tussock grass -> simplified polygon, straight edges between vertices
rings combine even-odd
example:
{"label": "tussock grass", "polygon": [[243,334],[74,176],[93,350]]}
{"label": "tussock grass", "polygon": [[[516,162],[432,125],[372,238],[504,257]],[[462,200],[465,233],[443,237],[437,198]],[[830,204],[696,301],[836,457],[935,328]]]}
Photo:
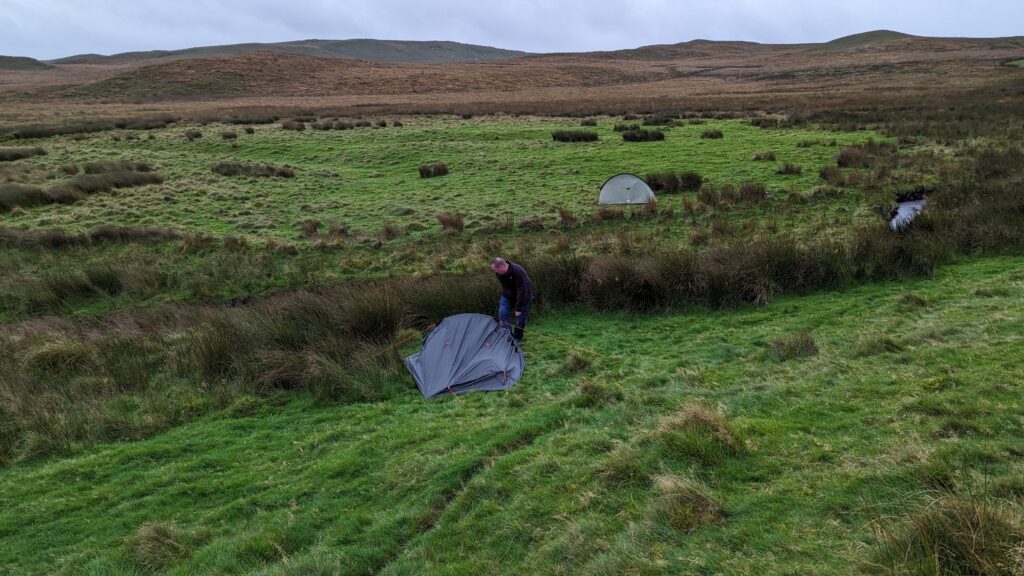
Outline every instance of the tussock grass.
{"label": "tussock grass", "polygon": [[6,162],[43,155],[47,154],[46,150],[38,147],[22,147],[18,148],[0,148],[0,162]]}
{"label": "tussock grass", "polygon": [[578,219],[572,211],[559,205],[556,209],[558,214],[559,224],[562,228],[572,228],[578,225]]}
{"label": "tussock grass", "polygon": [[200,540],[196,535],[184,531],[172,524],[164,522],[153,522],[141,525],[129,539],[127,543],[134,561],[139,568],[152,572],[162,572],[167,570],[191,556]]}
{"label": "tussock grass", "polygon": [[602,206],[595,210],[591,216],[591,222],[599,222],[623,220],[625,219],[625,211],[621,208]]}
{"label": "tussock grass", "polygon": [[[616,442],[608,453],[606,460],[602,463],[601,475],[612,484],[623,486],[639,485],[650,481],[649,474],[650,464],[643,453],[635,446],[622,442]],[[586,397],[581,394],[581,399]]]}
{"label": "tussock grass", "polygon": [[54,197],[50,195],[43,189],[37,186],[13,183],[4,183],[0,185],[0,209],[8,212],[17,208],[26,208],[54,202]]}
{"label": "tussock grass", "polygon": [[759,203],[765,201],[767,192],[764,184],[752,182],[745,182],[740,186],[739,193],[739,201],[747,203]]}
{"label": "tussock grass", "polygon": [[15,127],[10,133],[15,138],[21,139],[50,137],[60,135],[74,135],[105,131],[117,129],[142,130],[161,129],[176,121],[176,117],[169,115],[157,115],[123,119],[100,119],[48,125],[44,124],[38,124]]}
{"label": "tussock grass", "polygon": [[856,353],[861,356],[872,356],[887,353],[896,353],[902,351],[904,347],[896,340],[889,335],[875,333],[862,336],[857,342]]}
{"label": "tussock grass", "polygon": [[777,167],[776,173],[782,175],[800,175],[802,172],[802,167],[793,163],[787,162]]}
{"label": "tussock grass", "polygon": [[139,162],[127,160],[114,160],[112,161],[106,161],[86,163],[83,168],[84,174],[103,174],[113,172],[135,171],[136,172],[153,172],[153,166],[146,162]]}
{"label": "tussock grass", "polygon": [[443,163],[433,163],[431,164],[424,164],[419,166],[419,173],[421,178],[429,178],[448,175],[449,169],[447,165]]}
{"label": "tussock grass", "polygon": [[59,229],[26,230],[4,227],[0,227],[0,244],[37,248],[58,249],[104,242],[158,242],[183,239],[184,235],[177,230],[161,227],[133,227],[113,225],[102,225],[84,233],[77,234],[69,233]]}
{"label": "tussock grass", "polygon": [[278,120],[278,117],[270,115],[258,115],[254,116],[234,116],[218,120],[228,124],[247,125],[272,124]]}
{"label": "tussock grass", "polygon": [[842,171],[835,167],[827,166],[820,169],[819,174],[820,178],[831,186],[840,187],[845,186],[847,183],[844,175]]}
{"label": "tussock grass", "polygon": [[646,175],[645,180],[653,191],[663,193],[673,193],[681,191],[696,191],[700,189],[703,184],[703,176],[699,173],[695,171],[685,171],[680,173],[666,172],[651,173]]}
{"label": "tussock grass", "polygon": [[122,170],[95,174],[81,174],[59,183],[48,189],[20,184],[0,184],[0,210],[9,211],[19,208],[27,208],[47,204],[61,204],[72,203],[83,199],[89,195],[118,189],[163,183],[164,179],[163,175],[155,172],[141,172]]}
{"label": "tussock grass", "polygon": [[715,522],[724,518],[724,513],[721,506],[715,499],[705,484],[698,479],[692,477],[662,473],[654,478],[654,485],[658,492],[658,497],[654,506],[653,515],[656,521],[676,530],[685,533],[692,531],[703,525]]}
{"label": "tussock grass", "polygon": [[679,189],[683,191],[697,191],[702,187],[704,179],[700,173],[695,171],[684,171],[678,174],[679,185]]}
{"label": "tussock grass", "polygon": [[679,178],[674,172],[660,172],[658,173],[650,173],[645,176],[645,180],[648,185],[654,192],[663,193],[676,193],[679,189]]}
{"label": "tussock grass", "polygon": [[57,185],[51,190],[51,194],[67,193],[71,194],[78,193],[86,195],[99,193],[121,188],[126,188],[163,183],[165,176],[156,172],[113,171],[96,174],[83,174],[73,177],[67,181]]}
{"label": "tussock grass", "polygon": [[401,236],[402,232],[400,228],[392,222],[386,221],[381,226],[378,233],[378,238],[383,242],[388,242],[394,240],[400,236]]}
{"label": "tussock grass", "polygon": [[622,390],[613,384],[597,382],[589,379],[583,381],[577,386],[575,395],[573,399],[574,405],[585,408],[603,408],[615,403],[622,401],[624,397]]}
{"label": "tussock grass", "polygon": [[906,513],[901,522],[894,524],[882,524],[877,527],[873,563],[868,564],[868,572],[880,574],[920,575],[944,574],[955,575],[978,574],[1016,576],[1024,566],[1020,553],[1024,545],[1024,527],[1019,516],[1003,503],[972,497],[949,495],[933,498],[920,509]]}
{"label": "tussock grass", "polygon": [[574,373],[586,370],[591,364],[591,359],[585,354],[574,350],[567,355],[564,362],[564,367],[567,372]]}
{"label": "tussock grass", "polygon": [[713,129],[709,129],[711,130],[706,130],[701,134],[701,138],[706,139],[721,139],[725,136],[721,130]]}
{"label": "tussock grass", "polygon": [[654,440],[660,454],[665,458],[678,461],[693,460],[703,465],[712,466],[720,464],[726,460],[740,456],[746,452],[746,448],[735,431],[722,414],[707,407],[697,404],[688,404],[662,420],[654,431]]}
{"label": "tussock grass", "polygon": [[679,115],[667,113],[661,113],[659,114],[652,114],[644,117],[642,121],[642,125],[655,126],[668,126],[675,125]]}
{"label": "tussock grass", "polygon": [[784,123],[783,119],[774,117],[761,116],[761,117],[752,118],[750,121],[751,126],[752,125],[763,129],[783,127]]}
{"label": "tussock grass", "polygon": [[801,331],[772,340],[768,348],[768,357],[775,361],[780,362],[801,358],[811,357],[818,353],[818,348],[813,337],[809,331]]}
{"label": "tussock grass", "polygon": [[663,141],[665,138],[664,132],[657,130],[642,130],[629,130],[622,132],[622,137],[624,141],[629,142]]}
{"label": "tussock grass", "polygon": [[553,140],[559,142],[593,142],[599,140],[599,135],[595,132],[572,130],[559,130],[561,131],[556,131],[551,134]]}
{"label": "tussock grass", "polygon": [[919,295],[907,292],[901,295],[899,301],[900,305],[910,308],[926,308],[930,305],[927,299]]}
{"label": "tussock grass", "polygon": [[438,213],[436,218],[444,231],[455,233],[460,233],[464,231],[465,227],[462,215],[447,213]]}
{"label": "tussock grass", "polygon": [[285,178],[292,178],[296,175],[293,168],[285,166],[276,166],[268,164],[250,164],[226,162],[215,165],[212,170],[214,173],[225,176],[242,176],[266,178],[268,177]]}

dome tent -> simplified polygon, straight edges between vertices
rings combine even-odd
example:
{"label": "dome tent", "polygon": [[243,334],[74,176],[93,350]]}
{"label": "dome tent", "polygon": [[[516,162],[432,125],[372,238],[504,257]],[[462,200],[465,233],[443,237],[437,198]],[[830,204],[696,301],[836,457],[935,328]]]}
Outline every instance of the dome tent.
{"label": "dome tent", "polygon": [[513,386],[521,376],[525,367],[523,354],[508,328],[489,316],[472,313],[464,313],[445,318],[424,338],[422,350],[405,358],[405,364],[425,399],[447,394],[459,394],[475,390],[487,391],[504,390]]}
{"label": "dome tent", "polygon": [[611,177],[602,185],[599,198],[599,204],[645,204],[649,201],[656,201],[655,197],[652,191],[645,181],[634,174],[623,173]]}

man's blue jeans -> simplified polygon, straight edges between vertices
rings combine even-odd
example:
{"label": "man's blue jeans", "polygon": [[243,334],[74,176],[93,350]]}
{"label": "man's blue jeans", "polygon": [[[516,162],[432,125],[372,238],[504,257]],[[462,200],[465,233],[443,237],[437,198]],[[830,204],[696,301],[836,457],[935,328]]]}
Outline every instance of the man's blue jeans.
{"label": "man's blue jeans", "polygon": [[516,326],[513,330],[513,335],[516,340],[521,341],[523,337],[523,329],[525,326],[531,304],[529,303],[522,307],[521,314],[519,317],[515,317],[513,308],[510,302],[503,296],[499,300],[498,316],[499,320],[505,325],[509,327]]}

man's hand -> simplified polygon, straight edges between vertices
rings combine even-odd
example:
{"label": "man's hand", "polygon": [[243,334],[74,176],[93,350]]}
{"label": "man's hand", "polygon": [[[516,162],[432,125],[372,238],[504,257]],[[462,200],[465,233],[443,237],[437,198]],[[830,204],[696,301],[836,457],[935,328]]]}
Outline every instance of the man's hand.
{"label": "man's hand", "polygon": [[515,311],[515,315],[516,317],[520,317],[522,313],[521,311]]}

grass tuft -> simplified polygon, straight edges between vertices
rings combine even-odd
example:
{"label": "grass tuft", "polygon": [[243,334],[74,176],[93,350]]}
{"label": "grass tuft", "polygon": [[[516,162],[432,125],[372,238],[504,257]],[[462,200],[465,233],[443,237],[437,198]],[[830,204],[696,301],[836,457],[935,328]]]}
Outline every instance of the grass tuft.
{"label": "grass tuft", "polygon": [[443,163],[434,163],[432,164],[424,164],[419,166],[419,173],[421,178],[429,178],[448,175],[449,169],[447,165]]}
{"label": "grass tuft", "polygon": [[673,414],[663,419],[654,431],[655,440],[660,452],[664,457],[674,460],[695,460],[704,465],[714,466],[746,452],[745,446],[722,414],[699,404],[688,404]]}
{"label": "grass tuft", "polygon": [[900,523],[877,526],[874,550],[874,562],[868,566],[870,571],[878,574],[925,575],[970,575],[1017,576],[1024,567],[1024,558],[1020,555],[1024,549],[1024,527],[1019,516],[1003,503],[956,495],[947,495],[932,499],[922,508],[905,514]]}
{"label": "grass tuft", "polygon": [[601,383],[590,380],[585,380],[576,388],[576,394],[573,399],[573,404],[580,407],[589,408],[602,408],[615,403],[622,401],[623,394],[620,388],[608,383]]}
{"label": "grass tuft", "polygon": [[596,132],[573,130],[560,130],[552,133],[553,140],[560,142],[591,142],[598,141],[599,137]]}
{"label": "grass tuft", "polygon": [[17,148],[0,148],[0,162],[12,161],[31,157],[35,156],[46,155],[47,153],[44,149],[37,147],[21,147]]}
{"label": "grass tuft", "polygon": [[670,474],[662,474],[654,478],[654,484],[658,492],[658,497],[655,502],[654,515],[655,520],[679,532],[688,533],[704,525],[724,519],[724,513],[720,504],[715,500],[707,486],[697,478]]}
{"label": "grass tuft", "polygon": [[802,331],[775,339],[769,344],[768,357],[775,361],[780,362],[801,358],[811,357],[818,353],[818,348],[812,336],[809,331]]}
{"label": "grass tuft", "polygon": [[793,163],[786,162],[777,168],[776,173],[782,175],[800,175],[802,172],[802,167]]}
{"label": "grass tuft", "polygon": [[460,233],[464,231],[465,227],[463,216],[459,214],[447,213],[438,213],[436,218],[445,232]]}
{"label": "grass tuft", "polygon": [[625,142],[639,142],[662,141],[665,139],[665,134],[659,130],[631,130],[622,132],[622,137]]}
{"label": "grass tuft", "polygon": [[277,166],[266,164],[249,164],[230,162],[223,162],[214,166],[212,170],[214,173],[225,176],[273,177],[284,178],[292,178],[296,175],[293,168],[285,166]]}
{"label": "grass tuft", "polygon": [[190,557],[196,548],[198,539],[192,534],[186,532],[169,523],[163,522],[154,522],[141,525],[128,539],[128,546],[133,560],[138,567],[149,572],[164,572]]}

